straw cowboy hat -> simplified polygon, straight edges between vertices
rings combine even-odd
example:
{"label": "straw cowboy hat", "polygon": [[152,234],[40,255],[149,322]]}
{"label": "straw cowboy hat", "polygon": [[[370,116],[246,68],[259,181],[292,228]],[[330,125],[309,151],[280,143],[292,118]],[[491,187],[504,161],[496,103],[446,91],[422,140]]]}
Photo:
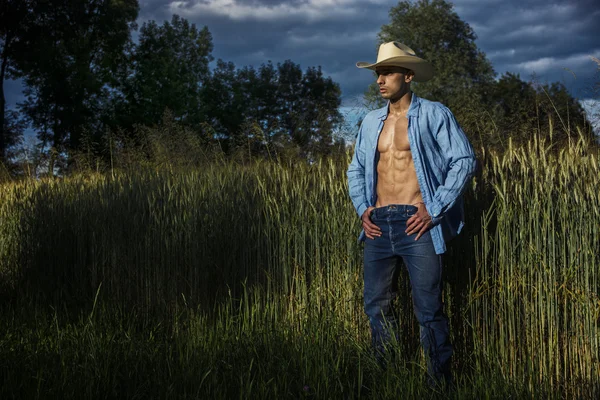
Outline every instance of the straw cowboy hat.
{"label": "straw cowboy hat", "polygon": [[432,65],[427,61],[418,57],[410,47],[398,42],[388,42],[380,45],[378,53],[377,62],[373,64],[366,62],[356,62],[357,68],[365,68],[373,70],[380,66],[397,66],[406,68],[412,70],[414,74],[413,80],[417,82],[423,82],[431,79],[434,73]]}

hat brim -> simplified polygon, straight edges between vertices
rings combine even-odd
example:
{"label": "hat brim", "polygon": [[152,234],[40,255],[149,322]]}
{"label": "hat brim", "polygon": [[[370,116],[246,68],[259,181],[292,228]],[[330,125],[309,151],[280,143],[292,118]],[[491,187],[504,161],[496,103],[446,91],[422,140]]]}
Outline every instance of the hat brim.
{"label": "hat brim", "polygon": [[434,74],[433,66],[427,60],[412,56],[396,56],[373,64],[366,62],[357,62],[356,65],[359,68],[369,69],[374,70],[378,67],[383,66],[396,66],[406,68],[411,70],[415,73],[413,80],[417,82],[424,82],[433,78]]}

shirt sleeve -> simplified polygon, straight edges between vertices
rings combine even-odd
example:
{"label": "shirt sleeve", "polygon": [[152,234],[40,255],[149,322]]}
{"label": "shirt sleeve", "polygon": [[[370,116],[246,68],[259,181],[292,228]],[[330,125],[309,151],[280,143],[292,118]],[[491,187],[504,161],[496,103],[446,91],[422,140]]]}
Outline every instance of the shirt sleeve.
{"label": "shirt sleeve", "polygon": [[453,115],[448,109],[444,107],[442,113],[437,129],[436,139],[444,156],[448,162],[448,170],[445,180],[435,191],[431,201],[426,206],[428,212],[432,218],[432,223],[437,224],[443,217],[445,212],[451,208],[461,196],[467,184],[474,173],[476,168],[476,158],[472,147],[466,136]]}
{"label": "shirt sleeve", "polygon": [[347,171],[348,182],[350,198],[360,218],[368,207],[366,198],[365,177],[365,153],[363,133],[363,129],[365,125],[365,121],[363,120],[357,136],[353,157]]}

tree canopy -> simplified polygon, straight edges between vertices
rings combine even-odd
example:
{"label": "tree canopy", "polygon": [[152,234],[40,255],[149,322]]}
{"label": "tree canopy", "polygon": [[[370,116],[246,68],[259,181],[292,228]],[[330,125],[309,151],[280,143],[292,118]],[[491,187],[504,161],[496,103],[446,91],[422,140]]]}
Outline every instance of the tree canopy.
{"label": "tree canopy", "polygon": [[87,131],[101,132],[104,121],[101,117],[107,101],[111,97],[117,78],[116,72],[125,60],[124,51],[131,38],[131,31],[138,13],[138,0],[104,1],[100,2],[91,0],[68,2],[60,0],[32,0],[28,9],[28,29],[22,32],[15,53],[18,53],[15,75],[23,78],[26,86],[26,101],[20,105],[20,110],[43,142],[47,142],[60,151],[78,148],[82,135]]}
{"label": "tree canopy", "polygon": [[203,119],[201,111],[201,89],[210,76],[209,64],[212,59],[212,37],[207,27],[200,29],[175,14],[171,20],[159,25],[154,21],[145,22],[140,29],[139,42],[131,53],[131,72],[123,83],[123,100],[120,104],[121,125],[126,127],[136,124],[150,125],[158,123],[162,118],[164,111],[168,108],[176,120],[191,124],[200,123]]}
{"label": "tree canopy", "polygon": [[[441,102],[451,109],[466,132],[475,144],[502,150],[510,137],[515,142],[528,141],[534,134],[549,135],[552,126],[554,138],[559,143],[578,133],[575,128],[586,125],[583,109],[562,84],[554,83],[546,84],[522,81],[518,75],[507,73],[497,79],[491,63],[477,45],[475,31],[453,11],[453,5],[445,0],[420,0],[416,1],[401,1],[389,12],[390,22],[382,26],[378,37],[379,43],[397,41],[407,44],[421,57],[432,63],[435,71],[435,77],[427,82],[412,83],[412,90],[418,95],[428,99]],[[376,105],[377,92],[371,88],[366,93],[367,100]],[[591,129],[586,129],[583,133],[591,137]]]}
{"label": "tree canopy", "polygon": [[341,92],[338,84],[323,75],[321,68],[310,66],[304,71],[291,60],[275,65],[269,62],[257,68],[250,66],[238,68],[232,63],[221,60],[211,69],[213,42],[208,27],[199,27],[176,15],[162,24],[152,21],[143,22],[136,44],[132,39],[139,7],[138,0],[122,0],[65,2],[61,0],[5,0],[0,5],[0,35],[1,79],[21,79],[24,84],[26,100],[18,105],[18,110],[6,110],[3,85],[0,100],[0,163],[8,148],[16,143],[27,125],[36,132],[42,148],[51,147],[52,153],[73,160],[73,155],[82,151],[104,157],[116,134],[131,144],[149,131],[141,128],[162,125],[166,118],[195,131],[202,143],[218,142],[225,151],[233,151],[240,146],[253,146],[259,150],[293,147],[302,155],[327,154],[334,144],[333,132],[342,121],[339,111]]}
{"label": "tree canopy", "polygon": [[[116,138],[141,147],[147,141],[138,139],[149,132],[145,127],[162,126],[168,121],[183,126],[187,136],[192,131],[205,146],[216,145],[229,154],[242,148],[261,153],[283,151],[307,157],[329,154],[344,143],[334,135],[342,124],[340,87],[317,66],[301,66],[290,60],[275,64],[270,61],[258,66],[237,66],[225,60],[213,61],[213,41],[208,27],[199,27],[176,15],[162,24],[150,20],[141,25],[137,42],[132,40],[139,8],[138,0],[69,1],[57,0],[3,0],[0,4],[0,161],[6,161],[7,149],[15,145],[26,128],[33,128],[41,142],[40,149],[51,148],[51,154],[73,161],[81,151],[104,157]],[[553,129],[556,143],[569,139],[585,121],[582,108],[562,84],[528,82],[509,72],[497,78],[490,62],[478,47],[473,29],[456,14],[451,3],[445,0],[400,1],[390,12],[390,22],[381,27],[378,42],[397,41],[405,43],[434,65],[436,75],[431,81],[413,84],[413,91],[419,95],[449,105],[475,144],[502,149],[510,136],[515,141],[525,141],[535,133],[548,134]],[[26,99],[13,110],[7,110],[3,86],[5,79],[19,79],[24,83]],[[368,97],[375,104],[381,99],[372,86]]]}
{"label": "tree canopy", "polygon": [[217,135],[227,140],[228,147],[232,147],[252,141],[257,146],[270,146],[285,147],[291,145],[296,147],[304,154],[327,154],[334,143],[333,133],[343,120],[339,110],[341,102],[341,92],[339,86],[329,78],[324,77],[320,67],[310,67],[303,73],[300,66],[289,60],[275,66],[270,61],[256,69],[250,66],[237,70],[233,64],[219,60],[210,80],[206,86],[205,98],[208,109],[206,114],[212,117],[209,124]]}
{"label": "tree canopy", "polygon": [[420,0],[416,2],[403,1],[390,10],[390,23],[382,26],[379,36],[380,42],[399,41],[408,45],[421,57],[429,61],[434,67],[435,75],[430,81],[414,84],[414,92],[422,97],[435,99],[453,108],[464,108],[465,104],[476,104],[484,94],[483,89],[493,82],[495,74],[491,64],[483,52],[479,50],[475,42],[476,36],[471,27],[454,12],[452,4],[443,0]]}

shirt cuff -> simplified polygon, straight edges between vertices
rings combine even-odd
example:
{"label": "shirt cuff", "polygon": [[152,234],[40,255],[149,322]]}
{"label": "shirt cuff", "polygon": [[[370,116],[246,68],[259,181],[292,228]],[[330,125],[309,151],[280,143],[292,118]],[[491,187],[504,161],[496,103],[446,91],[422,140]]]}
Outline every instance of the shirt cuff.
{"label": "shirt cuff", "polygon": [[437,225],[442,220],[443,216],[441,212],[442,208],[436,201],[433,201],[429,204],[425,204],[426,209],[431,218],[433,225]]}

